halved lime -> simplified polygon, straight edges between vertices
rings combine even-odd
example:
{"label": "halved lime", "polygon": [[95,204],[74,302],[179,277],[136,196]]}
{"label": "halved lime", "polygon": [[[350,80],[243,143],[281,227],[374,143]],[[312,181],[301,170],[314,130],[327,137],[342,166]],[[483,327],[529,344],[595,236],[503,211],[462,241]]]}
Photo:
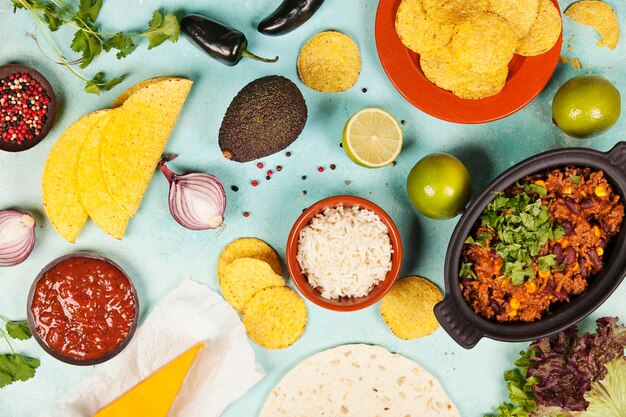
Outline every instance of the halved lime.
{"label": "halved lime", "polygon": [[377,168],[385,166],[393,162],[401,151],[403,140],[403,134],[399,124],[391,114],[379,108],[366,108],[357,112],[349,119],[344,128],[342,141],[344,150],[348,156],[356,163],[362,166],[370,168]]}

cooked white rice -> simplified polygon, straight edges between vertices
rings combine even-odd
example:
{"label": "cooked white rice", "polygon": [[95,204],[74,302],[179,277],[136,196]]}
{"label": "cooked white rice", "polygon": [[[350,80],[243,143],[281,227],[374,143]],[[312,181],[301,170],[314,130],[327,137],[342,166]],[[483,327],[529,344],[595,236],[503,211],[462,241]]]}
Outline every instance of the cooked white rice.
{"label": "cooked white rice", "polygon": [[354,206],[346,209],[342,207],[327,209],[313,218],[309,225],[303,228],[299,235],[297,258],[303,273],[307,276],[309,283],[320,291],[322,297],[329,299],[336,299],[340,297],[359,297],[367,295],[378,283],[384,280],[391,267],[391,256],[393,252],[387,228],[375,212]]}

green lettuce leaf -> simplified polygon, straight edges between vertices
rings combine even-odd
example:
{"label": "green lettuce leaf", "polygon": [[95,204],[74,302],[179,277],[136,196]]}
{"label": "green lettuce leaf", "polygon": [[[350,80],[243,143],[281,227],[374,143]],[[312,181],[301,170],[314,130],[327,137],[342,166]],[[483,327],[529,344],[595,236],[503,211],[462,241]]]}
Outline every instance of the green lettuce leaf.
{"label": "green lettuce leaf", "polygon": [[622,357],[614,360],[606,365],[607,373],[603,380],[592,383],[591,390],[585,394],[585,399],[590,403],[587,409],[580,417],[622,417],[626,416],[626,358]]}

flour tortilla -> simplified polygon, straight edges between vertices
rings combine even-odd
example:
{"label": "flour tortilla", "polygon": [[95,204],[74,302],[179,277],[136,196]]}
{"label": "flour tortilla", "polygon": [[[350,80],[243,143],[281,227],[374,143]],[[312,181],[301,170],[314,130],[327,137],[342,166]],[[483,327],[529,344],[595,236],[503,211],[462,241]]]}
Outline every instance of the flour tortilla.
{"label": "flour tortilla", "polygon": [[426,371],[416,363],[398,354],[393,354],[382,347],[359,344],[341,346],[318,353],[301,362],[282,379],[270,394],[261,412],[259,417],[318,417],[322,416],[361,417],[367,416],[436,417],[460,417],[460,413],[444,392],[440,384]]}

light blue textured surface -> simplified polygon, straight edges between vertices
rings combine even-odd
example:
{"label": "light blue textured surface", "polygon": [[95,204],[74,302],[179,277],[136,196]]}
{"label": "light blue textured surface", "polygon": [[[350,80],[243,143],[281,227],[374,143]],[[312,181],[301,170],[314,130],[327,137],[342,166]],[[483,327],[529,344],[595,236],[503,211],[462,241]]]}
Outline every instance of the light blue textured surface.
{"label": "light blue textured surface", "polygon": [[[466,163],[474,180],[474,196],[499,173],[528,156],[550,149],[578,145],[607,151],[619,140],[626,140],[626,116],[607,133],[590,140],[570,140],[551,124],[550,102],[559,85],[578,73],[600,73],[615,83],[624,96],[626,89],[626,41],[614,51],[596,48],[598,34],[565,18],[563,55],[580,58],[584,68],[577,72],[568,65],[560,65],[544,92],[523,110],[502,121],[476,126],[456,125],[434,119],[409,105],[388,81],[377,57],[374,39],[375,0],[327,0],[316,16],[303,27],[285,36],[273,38],[259,35],[253,26],[280,2],[276,0],[133,1],[106,0],[101,16],[102,28],[112,31],[144,28],[154,8],[161,7],[178,13],[199,12],[238,28],[247,33],[251,50],[260,55],[281,57],[277,64],[266,64],[245,60],[232,69],[210,59],[182,38],[177,44],[167,44],[148,52],[143,43],[131,57],[118,62],[113,55],[98,57],[91,66],[112,75],[128,72],[130,76],[123,86],[99,97],[82,93],[82,83],[60,67],[44,58],[27,32],[37,33],[46,52],[50,50],[27,12],[12,13],[10,0],[0,0],[0,64],[18,62],[33,66],[45,74],[56,89],[62,107],[55,127],[47,139],[27,153],[0,153],[0,208],[19,207],[38,213],[37,244],[31,257],[19,266],[0,269],[0,313],[15,319],[24,319],[27,294],[33,278],[46,263],[62,255],[79,250],[95,250],[119,262],[133,278],[143,304],[142,318],[187,275],[218,290],[215,273],[217,256],[224,245],[239,236],[256,236],[275,246],[282,258],[289,229],[303,208],[324,197],[345,193],[367,197],[384,208],[395,220],[404,240],[403,274],[422,274],[443,288],[443,262],[448,240],[458,218],[436,222],[414,212],[405,193],[405,178],[414,163],[431,152],[450,152]],[[108,237],[92,223],[87,224],[76,245],[67,244],[53,229],[43,214],[39,184],[44,162],[55,140],[65,128],[84,114],[108,106],[121,90],[143,79],[163,75],[181,75],[195,80],[194,87],[166,150],[181,156],[170,165],[174,170],[202,170],[223,179],[228,199],[225,230],[221,234],[189,231],[178,226],[167,209],[167,183],[161,175],[155,175],[135,220],[131,220],[125,239],[120,242]],[[506,398],[502,375],[525,344],[506,344],[484,339],[470,352],[458,347],[441,328],[431,336],[414,341],[401,341],[392,335],[380,317],[379,305],[354,313],[333,313],[308,303],[309,321],[305,334],[293,347],[279,351],[264,350],[254,345],[259,361],[269,375],[224,413],[224,417],[256,416],[273,385],[294,365],[315,352],[341,344],[359,342],[378,344],[416,360],[439,379],[464,416],[479,416]],[[303,92],[309,108],[309,120],[300,138],[288,149],[293,153],[288,159],[283,152],[264,159],[265,169],[284,168],[267,182],[255,163],[239,164],[223,160],[217,142],[218,129],[227,106],[238,91],[251,80],[270,74],[284,75],[296,82]],[[346,94],[323,94],[312,91],[298,80],[295,62],[300,47],[310,36],[327,29],[341,30],[358,42],[364,64],[358,84]],[[404,149],[395,166],[370,171],[350,162],[339,145],[343,125],[353,112],[368,106],[386,107],[398,120],[406,120]],[[72,367],[50,358],[32,341],[14,343],[18,351],[43,359],[35,379],[0,389],[0,417],[34,417],[71,390],[95,369]],[[582,325],[588,329],[596,317],[619,314],[625,319],[626,283]],[[620,0],[608,0],[620,17],[621,26],[626,29],[626,4]],[[54,37],[69,56],[70,31],[61,30]],[[253,178],[262,182],[256,189],[248,185]],[[240,192],[231,192],[230,185],[239,185]],[[0,340],[0,353],[8,350]],[[319,165],[326,168],[323,173],[316,172]],[[562,9],[571,3],[560,1]],[[252,214],[244,219],[244,210]]]}

